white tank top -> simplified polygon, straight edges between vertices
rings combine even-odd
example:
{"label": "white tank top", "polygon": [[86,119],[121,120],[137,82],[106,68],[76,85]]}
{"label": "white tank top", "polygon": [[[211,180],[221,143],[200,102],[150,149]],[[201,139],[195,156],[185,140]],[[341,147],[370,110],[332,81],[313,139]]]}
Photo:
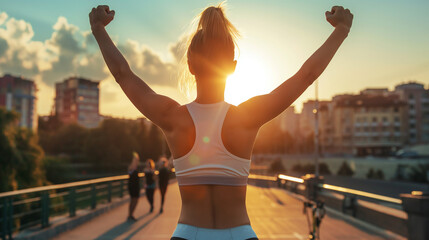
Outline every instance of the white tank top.
{"label": "white tank top", "polygon": [[250,160],[236,156],[229,152],[223,144],[221,137],[221,131],[226,114],[231,104],[224,101],[211,104],[201,104],[194,101],[186,105],[194,123],[196,134],[195,142],[191,150],[185,155],[179,158],[173,160],[177,180],[179,185],[197,185],[204,184],[227,185],[231,185],[235,186],[246,185],[250,167]]}

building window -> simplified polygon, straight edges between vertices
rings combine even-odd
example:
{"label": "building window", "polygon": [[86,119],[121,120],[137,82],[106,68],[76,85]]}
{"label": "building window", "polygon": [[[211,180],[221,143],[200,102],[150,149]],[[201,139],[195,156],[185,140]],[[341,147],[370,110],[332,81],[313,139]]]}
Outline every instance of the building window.
{"label": "building window", "polygon": [[377,122],[377,117],[373,117],[372,120],[372,122]]}

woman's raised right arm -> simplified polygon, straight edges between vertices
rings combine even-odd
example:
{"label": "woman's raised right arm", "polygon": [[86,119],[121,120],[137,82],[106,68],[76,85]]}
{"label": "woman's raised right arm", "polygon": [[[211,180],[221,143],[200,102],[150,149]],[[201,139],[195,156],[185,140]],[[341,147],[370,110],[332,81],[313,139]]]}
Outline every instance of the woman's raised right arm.
{"label": "woman's raised right arm", "polygon": [[110,71],[127,96],[140,112],[164,130],[170,130],[174,123],[171,115],[175,113],[175,108],[179,108],[180,104],[168,97],[158,94],[154,91],[141,79],[133,73],[127,61],[115,45],[104,28],[113,20],[115,12],[114,11],[110,11],[108,6],[103,5],[93,9],[89,15],[92,32],[99,46],[105,61]]}
{"label": "woman's raised right arm", "polygon": [[327,21],[336,28],[320,48],[305,62],[296,74],[284,82],[270,93],[254,97],[244,102],[237,107],[240,112],[244,115],[245,123],[248,127],[254,128],[258,128],[281,113],[295,101],[323,72],[348,34],[352,23],[353,16],[347,8],[334,6],[330,12],[326,12]]}

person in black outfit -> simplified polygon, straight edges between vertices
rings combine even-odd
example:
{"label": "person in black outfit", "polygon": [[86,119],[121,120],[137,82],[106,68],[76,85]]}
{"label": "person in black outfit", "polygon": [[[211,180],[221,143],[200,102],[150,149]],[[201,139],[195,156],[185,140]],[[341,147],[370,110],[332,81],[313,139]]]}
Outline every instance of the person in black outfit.
{"label": "person in black outfit", "polygon": [[132,161],[128,169],[129,176],[128,187],[130,198],[129,212],[128,216],[128,220],[132,220],[136,221],[135,217],[133,215],[135,209],[137,205],[140,194],[140,186],[138,172],[139,158],[138,154],[134,151]]}
{"label": "person in black outfit", "polygon": [[159,169],[158,179],[158,183],[161,195],[161,204],[160,213],[163,213],[163,206],[165,198],[165,193],[166,193],[169,181],[170,170],[168,168],[168,160],[164,157],[163,157],[159,160],[161,161],[161,165]]}
{"label": "person in black outfit", "polygon": [[145,185],[146,192],[146,196],[149,202],[150,206],[150,212],[153,212],[153,205],[154,193],[156,186],[154,168],[155,170],[155,165],[153,160],[152,159],[148,159],[146,162],[145,177],[146,182]]}

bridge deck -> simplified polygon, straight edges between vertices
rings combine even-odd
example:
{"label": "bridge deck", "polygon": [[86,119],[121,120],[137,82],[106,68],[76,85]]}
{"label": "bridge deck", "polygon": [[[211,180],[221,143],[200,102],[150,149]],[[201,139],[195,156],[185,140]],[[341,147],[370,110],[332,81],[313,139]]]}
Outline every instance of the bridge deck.
{"label": "bridge deck", "polygon": [[[125,221],[127,215],[128,205],[126,204],[108,212],[73,230],[62,234],[55,238],[59,240],[66,239],[147,239],[149,240],[170,239],[177,223],[180,211],[180,197],[177,183],[170,185],[167,192],[165,205],[163,214],[158,214],[160,199],[159,190],[155,194],[155,212],[148,214],[149,206],[144,196],[141,198],[137,207],[135,216],[139,220],[136,222],[129,222]],[[302,203],[283,190],[272,188],[261,188],[253,186],[248,186],[247,206],[252,225],[259,239],[306,239],[308,235],[308,230],[306,217],[302,212]],[[375,231],[371,228],[345,220],[341,215],[328,213],[325,217],[322,223],[321,234],[321,239],[392,239],[392,234],[388,237],[378,231]]]}

